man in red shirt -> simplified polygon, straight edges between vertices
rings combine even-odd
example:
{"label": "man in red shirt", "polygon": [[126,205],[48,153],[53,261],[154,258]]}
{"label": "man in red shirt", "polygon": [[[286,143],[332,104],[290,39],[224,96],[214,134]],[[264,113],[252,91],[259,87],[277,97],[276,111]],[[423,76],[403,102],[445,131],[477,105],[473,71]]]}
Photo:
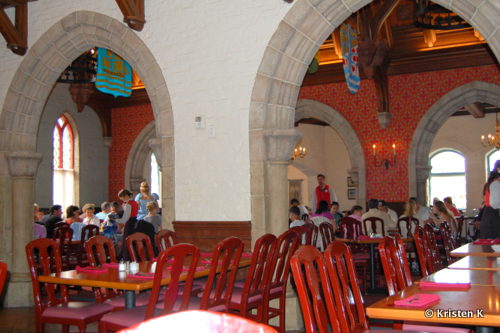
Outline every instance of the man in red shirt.
{"label": "man in red shirt", "polygon": [[325,177],[322,173],[317,175],[318,186],[316,187],[312,196],[311,206],[315,211],[318,207],[320,201],[324,201],[328,202],[328,208],[330,209],[332,201],[338,201],[334,189],[329,187],[325,182]]}

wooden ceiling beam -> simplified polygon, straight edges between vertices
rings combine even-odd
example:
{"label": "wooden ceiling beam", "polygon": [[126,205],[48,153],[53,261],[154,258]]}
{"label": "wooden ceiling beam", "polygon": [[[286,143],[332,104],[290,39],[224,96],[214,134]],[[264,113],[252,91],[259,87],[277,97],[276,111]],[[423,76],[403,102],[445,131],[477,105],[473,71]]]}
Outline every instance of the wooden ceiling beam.
{"label": "wooden ceiling beam", "polygon": [[141,31],[143,28],[145,23],[145,19],[144,0],[116,0],[117,3],[121,11],[124,16],[124,22],[128,24],[129,27],[137,31]]}
{"label": "wooden ceiling beam", "polygon": [[7,47],[14,53],[20,55],[24,55],[28,49],[27,42],[28,21],[27,0],[19,0],[17,1],[10,1],[15,9],[15,24],[12,23],[5,11],[4,2],[0,8],[0,31],[7,43]]}
{"label": "wooden ceiling beam", "polygon": [[484,106],[478,103],[473,103],[463,107],[475,118],[483,118],[485,117]]}

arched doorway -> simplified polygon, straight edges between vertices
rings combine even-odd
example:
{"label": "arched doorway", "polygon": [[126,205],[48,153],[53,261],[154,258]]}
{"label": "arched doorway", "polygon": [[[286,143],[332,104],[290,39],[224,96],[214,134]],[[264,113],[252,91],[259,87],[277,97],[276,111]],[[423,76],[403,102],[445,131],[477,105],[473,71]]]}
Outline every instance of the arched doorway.
{"label": "arched doorway", "polygon": [[[252,239],[267,231],[280,232],[286,228],[287,186],[286,172],[287,160],[299,136],[293,128],[295,108],[300,87],[308,66],[319,47],[328,35],[350,15],[371,2],[370,0],[356,1],[323,0],[312,3],[306,0],[297,0],[287,13],[269,42],[258,70],[251,98],[249,120],[252,226]],[[497,28],[500,9],[495,7],[490,3],[483,2],[478,5],[467,2],[456,2],[452,4],[443,0],[435,0],[436,3],[455,12],[470,23],[488,42],[495,55],[500,59],[500,32]]]}
{"label": "arched doorway", "polygon": [[365,163],[363,151],[361,144],[355,132],[349,123],[339,112],[327,105],[313,100],[304,99],[300,99],[297,103],[295,114],[295,122],[305,118],[314,118],[329,124],[339,135],[344,143],[348,147],[347,151],[351,162],[351,169],[346,171],[353,180],[357,188],[358,192],[357,203],[363,205],[366,201],[366,182]]}
{"label": "arched doorway", "polygon": [[429,176],[430,167],[429,164],[429,155],[432,143],[438,131],[448,118],[460,108],[464,106],[478,102],[488,103],[494,105],[500,105],[500,86],[489,83],[476,81],[461,86],[449,92],[438,100],[426,113],[419,123],[414,133],[410,147],[408,167],[409,169],[409,177],[410,195],[420,198],[422,202],[427,202],[427,197],[426,182]]}
{"label": "arched doorway", "polygon": [[4,220],[1,244],[1,258],[7,262],[12,273],[6,300],[8,306],[29,305],[32,301],[29,279],[24,255],[24,245],[31,241],[32,219],[32,205],[34,201],[33,180],[42,157],[36,150],[36,139],[41,113],[51,90],[58,77],[71,61],[90,48],[97,46],[112,50],[128,61],[144,82],[151,102],[155,119],[156,136],[163,152],[162,156],[169,156],[162,165],[164,183],[163,206],[168,207],[164,215],[167,221],[172,221],[174,216],[174,188],[170,182],[174,179],[173,140],[173,117],[168,89],[163,76],[158,74],[162,71],[149,49],[140,38],[122,23],[105,15],[88,11],[79,11],[68,15],[48,29],[29,50],[15,74],[6,95],[0,119],[0,160],[3,166],[0,181],[3,185],[0,195],[8,199],[0,204],[0,218]]}

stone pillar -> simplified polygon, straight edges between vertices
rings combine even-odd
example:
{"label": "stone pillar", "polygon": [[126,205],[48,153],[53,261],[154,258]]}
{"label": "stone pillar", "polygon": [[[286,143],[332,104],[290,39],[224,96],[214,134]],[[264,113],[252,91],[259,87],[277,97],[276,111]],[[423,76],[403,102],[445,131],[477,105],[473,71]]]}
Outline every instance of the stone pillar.
{"label": "stone pillar", "polygon": [[161,184],[162,188],[162,194],[161,198],[162,206],[162,227],[173,230],[173,225],[172,223],[175,217],[175,175],[174,173],[175,169],[174,136],[169,137],[163,137],[160,139],[156,139],[150,140],[150,146],[157,158],[158,162],[161,166],[162,176]]}
{"label": "stone pillar", "polygon": [[148,145],[150,149],[151,149],[156,158],[158,165],[161,171],[162,165],[162,161],[161,144],[161,140],[157,138],[153,138],[148,141]]}
{"label": "stone pillar", "polygon": [[9,264],[10,278],[6,298],[6,307],[27,306],[33,303],[31,284],[25,253],[25,245],[32,240],[33,226],[34,181],[34,177],[43,156],[39,153],[27,151],[8,153],[6,154],[9,172],[12,179],[12,214],[12,256]]}
{"label": "stone pillar", "polygon": [[288,208],[289,204],[288,199],[288,167],[295,144],[301,135],[294,129],[282,129],[280,130],[269,130],[264,132],[264,138],[266,147],[265,176],[266,226],[266,231],[278,236],[280,234],[288,228]]}
{"label": "stone pillar", "polygon": [[431,168],[431,166],[427,165],[417,165],[416,168],[416,193],[417,199],[421,205],[427,205],[427,181],[429,177]]}

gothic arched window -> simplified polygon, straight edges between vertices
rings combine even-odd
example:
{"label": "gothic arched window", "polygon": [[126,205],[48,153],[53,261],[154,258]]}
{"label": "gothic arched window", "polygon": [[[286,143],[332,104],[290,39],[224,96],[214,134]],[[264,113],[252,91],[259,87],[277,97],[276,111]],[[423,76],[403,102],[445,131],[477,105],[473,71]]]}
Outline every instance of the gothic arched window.
{"label": "gothic arched window", "polygon": [[75,142],[74,131],[67,117],[63,115],[56,122],[53,131],[53,203],[58,204],[63,206],[63,208],[75,203]]}

